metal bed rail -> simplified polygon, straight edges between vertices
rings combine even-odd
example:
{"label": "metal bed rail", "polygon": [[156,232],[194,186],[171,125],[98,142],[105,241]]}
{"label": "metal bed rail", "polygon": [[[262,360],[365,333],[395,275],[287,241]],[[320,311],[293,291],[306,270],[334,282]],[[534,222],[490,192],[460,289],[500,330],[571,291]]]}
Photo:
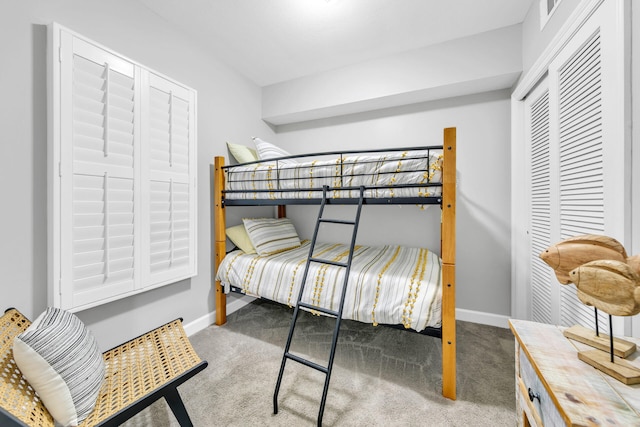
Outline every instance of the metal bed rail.
{"label": "metal bed rail", "polygon": [[[377,180],[391,176],[391,183],[383,184],[365,185],[366,190],[392,190],[412,188],[425,188],[442,187],[442,183],[432,181],[431,174],[434,170],[431,165],[431,157],[437,152],[441,152],[444,146],[423,146],[388,149],[356,150],[321,152],[288,156],[233,165],[221,166],[226,173],[226,182],[228,186],[251,184],[253,189],[223,189],[223,204],[230,205],[319,204],[323,184],[328,179],[333,180],[334,191],[357,191],[361,186],[344,185],[355,178]],[[441,204],[441,196],[420,195],[416,196],[391,197],[377,196],[365,197],[364,204]],[[360,173],[354,173],[354,167],[374,163],[381,163],[381,158],[359,159],[347,157],[347,155],[362,155],[388,153],[397,156],[386,160],[397,163],[395,170]],[[291,187],[287,183],[301,178],[283,176],[288,170],[308,171],[308,176],[302,178],[311,181],[317,181],[320,185],[311,187]],[[321,157],[334,155],[335,167],[330,174],[326,171],[333,166],[326,163],[319,166],[312,162],[293,165],[289,162],[281,161]],[[268,170],[258,170],[267,176],[252,176],[246,179],[247,166],[256,165],[256,169],[261,163],[270,165]],[[423,174],[423,182],[397,184],[395,177],[401,178],[407,174]],[[337,204],[356,204],[358,197],[332,197],[328,203]],[[417,160],[426,161],[426,167],[403,170],[403,163]],[[279,198],[281,193],[310,193],[308,198]],[[255,188],[255,183],[268,183],[268,188]],[[237,198],[236,196],[249,193],[255,196],[250,198]],[[408,153],[398,157],[398,153]]]}

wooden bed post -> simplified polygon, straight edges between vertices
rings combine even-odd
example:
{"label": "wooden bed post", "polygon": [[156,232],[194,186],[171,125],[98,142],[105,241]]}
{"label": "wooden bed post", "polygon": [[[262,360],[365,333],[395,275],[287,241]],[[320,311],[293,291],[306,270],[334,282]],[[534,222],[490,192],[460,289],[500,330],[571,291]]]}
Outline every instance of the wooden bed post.
{"label": "wooden bed post", "polygon": [[[214,159],[214,207],[213,205],[214,214],[214,278],[217,273],[218,268],[226,253],[226,238],[225,231],[226,225],[225,210],[222,201],[222,193],[225,186],[224,179],[225,179],[222,167],[224,164],[224,157],[217,155]],[[221,325],[226,323],[226,295],[220,281],[215,280],[215,295],[216,325]]]}
{"label": "wooden bed post", "polygon": [[456,208],[456,128],[445,128],[444,132],[443,153],[444,151],[442,215],[441,234],[441,255],[443,266],[442,278],[443,282],[442,301],[442,366],[443,396],[455,400],[456,396],[456,339],[455,294],[455,276]]}

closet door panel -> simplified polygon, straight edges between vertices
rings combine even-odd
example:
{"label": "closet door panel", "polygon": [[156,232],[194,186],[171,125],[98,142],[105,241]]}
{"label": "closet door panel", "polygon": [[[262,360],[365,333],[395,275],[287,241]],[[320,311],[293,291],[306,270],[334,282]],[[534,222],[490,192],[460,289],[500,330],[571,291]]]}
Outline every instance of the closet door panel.
{"label": "closet door panel", "polygon": [[[560,240],[582,234],[605,234],[603,160],[603,137],[602,71],[600,29],[598,27],[567,60],[561,54],[558,66],[554,73],[557,86],[558,106],[558,142],[559,162]],[[594,311],[592,307],[587,307],[577,298],[575,285],[561,287],[561,325],[581,324],[588,327],[594,327]],[[608,325],[608,318],[601,312],[602,325]]]}
{"label": "closet door panel", "polygon": [[553,304],[554,300],[553,296],[557,291],[553,288],[552,271],[538,256],[551,245],[552,203],[550,141],[550,126],[549,93],[548,83],[546,79],[525,100],[526,116],[526,130],[529,150],[528,155],[531,160],[529,172],[530,192],[530,260],[532,273],[530,311],[532,320],[543,323],[553,323]]}

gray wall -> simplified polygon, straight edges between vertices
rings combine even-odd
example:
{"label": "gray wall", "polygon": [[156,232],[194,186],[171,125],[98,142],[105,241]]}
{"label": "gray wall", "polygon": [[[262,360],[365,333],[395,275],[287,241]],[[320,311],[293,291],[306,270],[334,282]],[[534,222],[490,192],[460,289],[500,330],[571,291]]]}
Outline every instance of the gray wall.
{"label": "gray wall", "polygon": [[46,25],[55,21],[115,51],[196,89],[198,94],[198,275],[194,278],[78,313],[94,332],[104,350],[154,326],[177,317],[184,317],[186,323],[208,316],[213,310],[211,247],[211,167],[213,156],[226,153],[225,140],[249,144],[251,135],[273,136],[271,129],[260,120],[261,92],[259,88],[210,56],[192,40],[188,39],[138,2],[126,0],[22,0],[3,2],[0,18],[1,57],[0,84],[3,101],[0,105],[0,128],[3,132],[0,147],[2,208],[0,212],[0,291],[2,308],[14,306],[32,318],[45,309],[47,302],[47,226],[46,207],[47,158],[46,65]]}
{"label": "gray wall", "polygon": [[[324,150],[381,148],[441,144],[444,127],[457,128],[457,265],[457,308],[505,316],[510,315],[510,98],[508,89],[404,106],[297,124],[281,125],[276,128],[278,144],[289,151],[295,153]],[[364,244],[385,244],[390,243],[427,247],[440,253],[439,207],[432,207],[422,210],[415,206],[369,206],[364,208],[358,242]],[[287,207],[287,215],[292,218],[300,235],[308,238],[312,235],[317,208],[303,207]],[[333,240],[337,237],[329,230],[321,237]],[[346,208],[334,214],[338,216],[347,215]]]}

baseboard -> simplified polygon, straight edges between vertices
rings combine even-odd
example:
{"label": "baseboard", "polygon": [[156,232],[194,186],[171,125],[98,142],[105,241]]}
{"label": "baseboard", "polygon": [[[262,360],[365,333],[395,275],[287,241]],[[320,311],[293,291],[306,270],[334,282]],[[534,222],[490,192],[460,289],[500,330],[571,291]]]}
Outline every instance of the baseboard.
{"label": "baseboard", "polygon": [[[464,309],[456,309],[456,319],[458,320],[498,327],[505,328],[509,328],[508,322],[509,316],[500,315]],[[184,324],[185,331],[189,337],[198,332],[215,323],[215,309],[214,311],[191,322]],[[254,297],[245,296],[241,296],[228,303],[227,308],[227,314],[230,314],[238,310],[254,300]]]}
{"label": "baseboard", "polygon": [[500,315],[464,309],[456,309],[456,319],[458,320],[481,324],[498,327],[505,328],[509,328],[508,324],[509,316]]}
{"label": "baseboard", "polygon": [[[190,322],[182,324],[188,337],[202,330],[215,323],[216,312],[215,310]],[[227,305],[227,314],[231,314],[254,300],[254,298],[246,296],[240,296],[231,301]]]}

